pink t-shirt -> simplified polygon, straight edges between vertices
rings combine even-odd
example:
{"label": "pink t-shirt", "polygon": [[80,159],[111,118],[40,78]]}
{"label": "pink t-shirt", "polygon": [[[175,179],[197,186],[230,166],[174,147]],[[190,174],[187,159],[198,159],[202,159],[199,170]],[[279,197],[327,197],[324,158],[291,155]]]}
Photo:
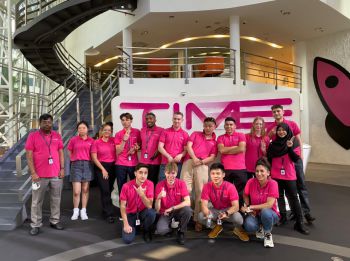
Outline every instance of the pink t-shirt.
{"label": "pink t-shirt", "polygon": [[[172,127],[171,127],[164,130],[161,135],[159,141],[160,142],[164,143],[164,149],[173,157],[183,152],[186,145],[187,145],[188,139],[188,133],[181,128],[178,130],[176,130]],[[164,156],[162,156],[162,160],[161,164],[167,164],[168,162],[167,158]]]}
{"label": "pink t-shirt", "polygon": [[[299,126],[293,121],[287,120],[283,118],[283,122],[287,124],[290,128],[294,136],[296,136],[300,134],[301,132]],[[276,121],[267,126],[267,130],[266,133],[269,134],[272,129],[276,127],[277,127],[278,123]],[[276,139],[276,135],[273,135],[271,138],[271,140],[275,140]]]}
{"label": "pink t-shirt", "polygon": [[84,160],[89,161],[91,160],[91,156],[90,154],[92,145],[94,141],[91,137],[87,137],[84,141],[79,135],[71,138],[68,145],[68,150],[71,152],[70,159],[72,161]]}
{"label": "pink t-shirt", "polygon": [[[61,169],[59,157],[59,150],[63,150],[63,143],[61,137],[57,132],[53,131],[52,130],[50,134],[46,134],[40,130],[28,134],[29,136],[26,142],[25,149],[33,152],[33,156],[34,168],[37,174],[41,178],[45,178],[58,177]],[[53,164],[49,164],[50,151],[53,162]]]}
{"label": "pink t-shirt", "polygon": [[159,154],[156,158],[152,160],[151,158],[158,149],[158,145],[161,133],[162,133],[163,129],[163,128],[156,126],[152,127],[154,128],[148,128],[146,127],[141,129],[141,143],[142,141],[141,149],[141,153],[140,162],[146,164],[157,165],[161,164],[161,155],[159,152]]}
{"label": "pink t-shirt", "polygon": [[101,162],[105,162],[109,163],[117,161],[116,160],[116,150],[114,140],[113,138],[109,138],[106,142],[102,140],[102,138],[95,140],[93,144],[91,149],[91,153],[96,153],[97,155],[97,159]]}
{"label": "pink t-shirt", "polygon": [[261,142],[263,141],[265,144],[265,153],[266,153],[269,143],[270,140],[268,136],[263,137],[265,138],[255,136],[254,134],[253,138],[250,134],[246,134],[246,146],[245,159],[246,167],[247,171],[251,172],[255,172],[255,165],[258,159],[261,157],[265,156],[261,148]]}
{"label": "pink t-shirt", "polygon": [[[146,208],[146,207],[137,193],[134,187],[139,187],[136,183],[136,179],[133,179],[123,185],[120,195],[120,200],[122,201],[126,201],[126,211],[128,214],[131,213],[135,213],[140,212]],[[145,189],[145,193],[146,197],[153,200],[154,196],[154,185],[151,181],[147,180],[146,181],[142,186],[143,189]]]}
{"label": "pink t-shirt", "polygon": [[[130,133],[129,138],[125,143],[123,151],[119,154],[116,160],[116,164],[118,165],[127,166],[136,166],[138,162],[137,153],[137,152],[131,155],[128,155],[128,151],[136,144],[141,144],[140,132],[138,129],[132,128]],[[115,145],[120,145],[122,142],[124,135],[127,131],[124,129],[116,133],[115,138]]]}
{"label": "pink t-shirt", "polygon": [[[263,204],[267,202],[267,198],[270,197],[277,199],[279,198],[279,196],[278,183],[274,180],[270,178],[268,178],[268,180],[264,187],[261,187],[259,181],[255,178],[249,179],[245,187],[244,192],[245,195],[249,196],[251,205],[258,205]],[[275,201],[271,209],[279,215],[279,211],[277,210],[277,206],[276,201]],[[256,211],[259,212],[261,211]]]}
{"label": "pink t-shirt", "polygon": [[[246,153],[243,152],[236,154],[221,154],[221,161],[224,166],[226,170],[242,170],[246,169],[245,158],[245,154]],[[222,144],[226,147],[238,146],[240,142],[246,142],[245,134],[237,132],[232,133],[234,134],[228,135],[230,134],[225,134],[218,137],[217,144]]]}
{"label": "pink t-shirt", "polygon": [[232,201],[238,200],[239,198],[237,191],[234,185],[233,184],[226,181],[223,181],[223,182],[220,187],[216,187],[213,182],[209,182],[204,185],[201,196],[201,199],[204,200],[210,201],[215,209],[220,210],[228,208],[232,206]]}
{"label": "pink t-shirt", "polygon": [[[192,148],[196,157],[200,159],[204,159],[210,156],[211,155],[217,155],[217,149],[216,136],[214,132],[212,136],[210,139],[206,139],[205,135],[203,132],[197,131],[193,132],[189,138],[188,142],[192,142]],[[188,154],[187,154],[184,160],[185,161],[189,159],[190,159],[190,155]]]}
{"label": "pink t-shirt", "polygon": [[184,197],[189,196],[188,189],[187,191],[186,183],[182,180],[176,178],[173,186],[169,185],[166,180],[163,180],[159,182],[156,186],[155,195],[156,199],[161,191],[162,191],[163,187],[166,192],[166,197],[162,198],[161,199],[161,207],[159,213],[163,214],[165,210],[179,204],[183,201]]}
{"label": "pink t-shirt", "polygon": [[[272,159],[271,170],[271,176],[273,179],[290,180],[297,180],[296,176],[295,167],[293,162],[287,153],[284,156],[278,157]],[[282,173],[283,171],[280,170],[284,170],[284,175]]]}

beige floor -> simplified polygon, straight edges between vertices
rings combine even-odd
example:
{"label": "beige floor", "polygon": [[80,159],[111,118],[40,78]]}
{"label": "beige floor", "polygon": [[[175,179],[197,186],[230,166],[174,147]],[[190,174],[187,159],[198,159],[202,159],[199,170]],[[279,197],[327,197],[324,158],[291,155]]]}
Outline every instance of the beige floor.
{"label": "beige floor", "polygon": [[350,166],[342,165],[327,164],[315,163],[309,163],[307,167],[306,174],[306,180],[309,181],[328,184],[335,185],[350,187]]}

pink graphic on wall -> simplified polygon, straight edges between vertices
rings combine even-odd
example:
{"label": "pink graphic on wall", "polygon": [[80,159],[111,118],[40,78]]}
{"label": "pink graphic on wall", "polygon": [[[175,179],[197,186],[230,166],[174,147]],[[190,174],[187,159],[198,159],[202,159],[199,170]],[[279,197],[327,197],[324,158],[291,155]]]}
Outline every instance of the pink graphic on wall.
{"label": "pink graphic on wall", "polygon": [[350,146],[350,112],[349,114],[350,106],[350,73],[340,65],[330,60],[320,57],[316,57],[314,60],[313,74],[315,87],[321,101],[328,113],[325,122],[326,129],[331,138],[344,148],[349,150]]}
{"label": "pink graphic on wall", "polygon": [[[185,127],[188,131],[192,129],[194,119],[197,118],[201,121],[203,121],[205,117],[212,117],[216,119],[218,127],[223,122],[226,117],[233,117],[236,121],[237,129],[251,129],[251,121],[245,123],[244,119],[253,118],[257,116],[268,118],[272,116],[270,107],[276,104],[280,104],[286,106],[292,104],[292,98],[278,98],[276,99],[250,100],[224,101],[213,102],[211,101],[205,102],[188,102],[183,110],[185,118]],[[172,105],[166,102],[162,103],[156,102],[143,103],[133,102],[120,102],[120,109],[127,110],[142,110],[142,126],[146,126],[144,120],[144,116],[149,112],[153,110],[167,110],[172,109],[172,113],[176,111],[180,111],[180,107],[179,103],[173,103]],[[292,116],[293,112],[287,109],[285,111],[285,116]],[[272,122],[267,119],[267,123]]]}

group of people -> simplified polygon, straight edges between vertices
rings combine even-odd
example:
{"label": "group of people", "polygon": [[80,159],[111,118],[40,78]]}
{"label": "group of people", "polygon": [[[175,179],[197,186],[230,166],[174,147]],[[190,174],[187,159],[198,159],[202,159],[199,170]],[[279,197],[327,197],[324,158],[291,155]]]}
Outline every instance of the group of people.
{"label": "group of people", "polygon": [[[127,244],[134,240],[137,227],[142,226],[144,241],[151,241],[154,226],[157,234],[164,235],[170,233],[173,227],[177,227],[177,242],[184,244],[187,226],[192,217],[195,223],[195,231],[201,231],[204,226],[211,228],[208,238],[216,238],[223,229],[223,222],[233,223],[233,233],[243,241],[248,241],[249,237],[246,232],[256,232],[256,237],[264,239],[264,247],[274,247],[271,232],[273,225],[287,223],[287,213],[284,195],[286,194],[295,222],[294,229],[303,234],[310,234],[304,224],[304,217],[309,224],[315,219],[310,213],[310,206],[304,178],[300,130],[297,124],[284,118],[284,111],[282,105],[274,105],[271,110],[276,121],[266,128],[263,117],[255,117],[250,133],[245,134],[237,132],[235,119],[227,117],[224,124],[225,133],[217,138],[215,132],[217,122],[210,116],[204,119],[202,131],[195,131],[190,136],[182,129],[183,115],[180,111],[173,114],[171,127],[164,129],[156,125],[156,116],[151,111],[145,115],[146,126],[140,130],[132,127],[133,116],[129,113],[120,114],[120,118],[123,128],[112,137],[113,125],[109,123],[103,124],[98,138],[94,140],[88,136],[88,124],[83,121],[78,123],[77,128],[78,135],[72,138],[67,146],[71,162],[70,179],[73,186],[73,213],[71,220],[88,219],[87,208],[89,193],[89,183],[95,176],[101,193],[101,203],[103,215],[111,224],[116,218],[111,196],[115,179],[119,190],[120,215],[123,222],[122,237]],[[37,235],[42,224],[42,203],[45,190],[49,187],[51,191],[50,196],[51,207],[50,226],[56,229],[64,229],[59,221],[60,200],[64,170],[63,144],[60,136],[52,130],[52,115],[45,114],[40,117],[40,130],[29,135],[26,145],[28,164],[32,176],[33,184],[39,184],[33,190],[30,235]],[[221,163],[215,163],[219,151]]]}

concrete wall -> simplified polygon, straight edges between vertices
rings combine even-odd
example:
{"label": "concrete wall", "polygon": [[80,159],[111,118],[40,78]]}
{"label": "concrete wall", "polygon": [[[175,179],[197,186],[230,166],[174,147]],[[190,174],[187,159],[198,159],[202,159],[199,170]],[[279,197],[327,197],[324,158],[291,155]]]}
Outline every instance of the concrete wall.
{"label": "concrete wall", "polygon": [[[313,66],[314,58],[317,56],[332,60],[339,64],[350,71],[350,31],[346,31],[311,40],[305,43],[306,47],[306,74],[308,93],[307,104],[303,105],[309,107],[309,113],[310,143],[312,147],[310,162],[317,162],[350,165],[350,150],[345,150],[333,140],[326,131],[325,126],[325,120],[327,113],[320,101],[315,89],[315,86],[313,80]],[[350,111],[350,104],[348,108],[344,108],[344,110]]]}

